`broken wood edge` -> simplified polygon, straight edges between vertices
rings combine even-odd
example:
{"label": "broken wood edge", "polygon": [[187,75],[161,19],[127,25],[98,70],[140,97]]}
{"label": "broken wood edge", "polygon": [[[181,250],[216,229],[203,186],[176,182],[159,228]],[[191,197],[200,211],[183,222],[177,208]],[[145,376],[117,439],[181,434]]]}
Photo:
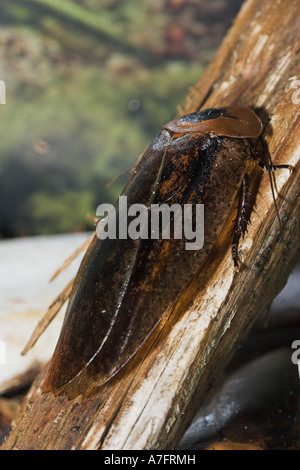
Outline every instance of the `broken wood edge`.
{"label": "broken wood edge", "polygon": [[72,291],[73,286],[74,282],[74,279],[72,279],[54,301],[41,319],[38,323],[24,349],[22,350],[21,355],[26,355],[29,350],[34,346],[40,337],[54,319],[64,304],[68,299]]}
{"label": "broken wood edge", "polygon": [[50,279],[50,283],[51,282],[64,270],[72,263],[72,261],[78,257],[80,253],[87,250],[94,236],[94,234],[93,234],[88,237],[88,239],[81,245],[65,260],[61,267],[57,269],[57,270],[52,276]]}

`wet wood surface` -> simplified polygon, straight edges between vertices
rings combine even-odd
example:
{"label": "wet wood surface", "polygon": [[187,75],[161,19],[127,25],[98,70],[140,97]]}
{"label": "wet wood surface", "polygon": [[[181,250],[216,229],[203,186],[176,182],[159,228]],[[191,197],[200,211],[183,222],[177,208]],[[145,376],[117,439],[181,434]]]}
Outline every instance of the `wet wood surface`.
{"label": "wet wood surface", "polygon": [[244,5],[215,58],[202,78],[191,91],[182,113],[192,112],[204,108],[237,104],[250,106],[255,109],[266,127],[264,135],[274,164],[291,164],[296,168],[292,174],[284,170],[276,172],[276,186],[277,200],[283,227],[280,232],[267,174],[256,172],[253,176],[260,186],[251,225],[239,250],[243,263],[239,274],[233,271],[228,230],[224,232],[205,269],[196,276],[183,293],[175,307],[164,320],[159,330],[146,343],[141,352],[124,371],[89,398],[78,397],[72,400],[43,393],[41,387],[46,370],[42,371],[33,384],[12,431],[3,448],[8,449],[164,449],[175,448],[211,386],[217,381],[232,355],[254,322],[283,287],[297,259],[299,240],[300,103],[297,94],[297,82],[300,78],[299,0],[285,0],[273,2],[266,0],[247,0]]}

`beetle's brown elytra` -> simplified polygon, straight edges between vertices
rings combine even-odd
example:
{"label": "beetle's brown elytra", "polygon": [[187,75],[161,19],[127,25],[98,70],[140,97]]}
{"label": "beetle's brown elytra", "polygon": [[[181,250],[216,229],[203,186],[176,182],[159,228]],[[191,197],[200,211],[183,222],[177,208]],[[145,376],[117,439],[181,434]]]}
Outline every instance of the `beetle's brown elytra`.
{"label": "beetle's brown elytra", "polygon": [[205,248],[196,252],[185,251],[184,240],[172,239],[110,239],[100,240],[96,237],[85,255],[76,279],[58,342],[43,385],[44,392],[65,393],[72,397],[84,392],[92,383],[100,386],[112,378],[131,360],[191,279],[204,263],[229,219],[239,197],[240,203],[233,237],[232,254],[235,268],[238,268],[238,241],[245,232],[249,215],[248,192],[248,173],[254,162],[263,165],[261,156],[253,152],[245,139],[260,137],[263,127],[261,121],[249,107],[232,106],[205,110],[183,116],[165,125],[141,158],[122,194],[127,196],[128,204],[161,204],[172,199],[172,204],[204,204]]}

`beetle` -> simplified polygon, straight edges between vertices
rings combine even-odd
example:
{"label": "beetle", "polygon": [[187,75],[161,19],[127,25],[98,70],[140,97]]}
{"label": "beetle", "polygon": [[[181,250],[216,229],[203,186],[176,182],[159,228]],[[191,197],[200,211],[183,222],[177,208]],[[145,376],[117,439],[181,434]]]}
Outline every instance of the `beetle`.
{"label": "beetle", "polygon": [[[88,250],[78,271],[58,342],[43,385],[44,392],[65,393],[72,397],[84,392],[94,383],[99,387],[111,379],[133,358],[161,321],[166,311],[173,305],[184,288],[205,262],[229,220],[237,200],[239,204],[232,244],[232,256],[235,269],[238,270],[238,245],[240,237],[244,235],[249,221],[249,171],[257,164],[271,171],[287,165],[271,166],[248,140],[260,138],[263,128],[262,123],[253,110],[243,106],[230,106],[203,110],[183,116],[164,125],[162,129],[140,159],[122,194],[127,196],[128,205],[135,204],[161,204],[168,200],[178,204],[204,204],[205,243],[203,249],[194,252],[185,250],[183,239],[131,239],[107,238],[103,240],[95,237]],[[115,210],[119,218],[118,204]]]}

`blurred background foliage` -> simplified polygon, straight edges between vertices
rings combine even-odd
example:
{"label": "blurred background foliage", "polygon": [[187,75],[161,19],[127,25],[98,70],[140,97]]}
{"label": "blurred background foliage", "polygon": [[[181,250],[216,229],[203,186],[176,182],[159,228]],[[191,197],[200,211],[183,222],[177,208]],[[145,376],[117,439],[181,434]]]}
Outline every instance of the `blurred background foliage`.
{"label": "blurred background foliage", "polygon": [[206,65],[210,61],[244,0],[11,0],[0,0],[0,79],[5,81],[7,89],[6,105],[0,105],[0,237],[11,237],[88,230],[93,228],[93,224],[87,217],[88,213],[94,214],[98,205],[104,202],[114,203],[124,183],[124,178],[107,189],[106,184],[119,173],[133,164],[151,141],[162,125],[176,115],[176,106],[183,103],[190,87],[199,79]]}

